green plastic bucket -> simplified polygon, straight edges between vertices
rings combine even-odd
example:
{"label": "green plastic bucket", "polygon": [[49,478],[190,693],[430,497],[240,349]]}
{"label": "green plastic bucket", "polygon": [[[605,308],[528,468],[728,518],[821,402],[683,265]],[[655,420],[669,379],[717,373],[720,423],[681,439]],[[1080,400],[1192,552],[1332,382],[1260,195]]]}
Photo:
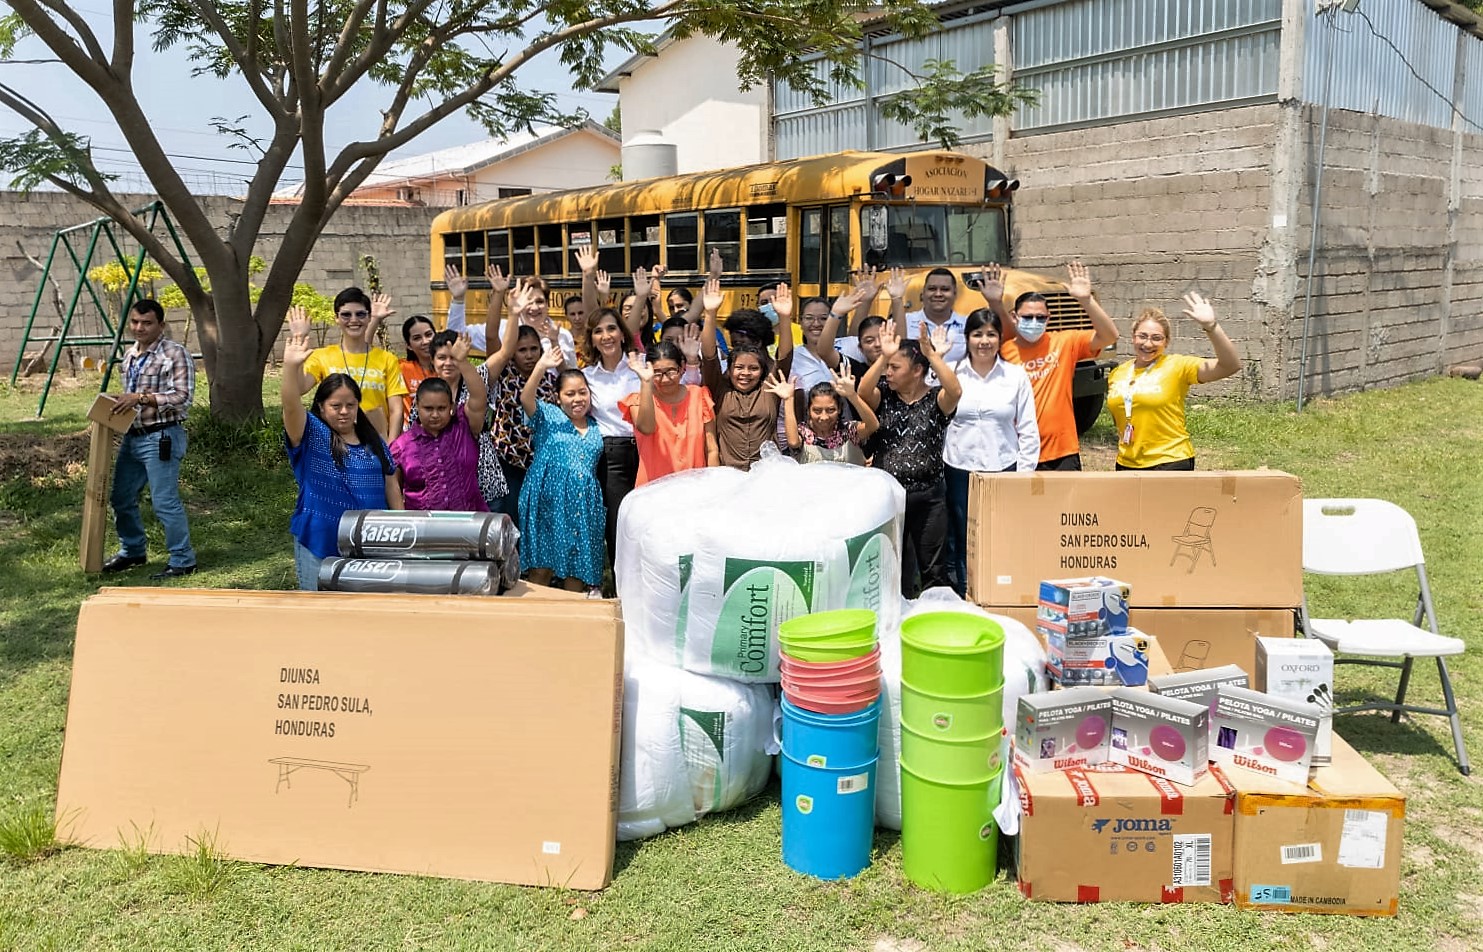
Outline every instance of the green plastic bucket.
{"label": "green plastic bucket", "polygon": [[[839,609],[798,616],[780,623],[778,630],[779,642],[784,645],[806,645],[816,647],[855,645],[865,641],[873,645],[876,641],[876,613],[867,609]],[[788,653],[800,657],[794,651]]]}
{"label": "green plastic bucket", "polygon": [[866,656],[872,653],[877,647],[876,641],[872,638],[853,642],[837,642],[821,645],[811,642],[782,643],[781,652],[794,660],[808,662],[832,662],[845,661]]}
{"label": "green plastic bucket", "polygon": [[903,716],[901,727],[901,760],[911,762],[922,775],[947,783],[969,783],[981,781],[998,772],[1002,764],[1002,731],[971,737],[950,739],[935,732],[925,733],[907,724]]}
{"label": "green plastic bucket", "polygon": [[988,692],[970,697],[942,696],[921,690],[914,685],[903,680],[901,684],[901,723],[909,726],[919,734],[953,740],[976,738],[988,734],[998,734],[1003,728],[1002,696],[1003,684]]}
{"label": "green plastic bucket", "polygon": [[972,893],[985,887],[994,880],[997,864],[999,829],[992,815],[1000,800],[1003,775],[1002,770],[972,783],[955,784],[932,779],[917,772],[903,757],[900,765],[902,812],[901,842],[904,874],[914,884],[937,892]]}
{"label": "green plastic bucket", "polygon": [[975,697],[1002,686],[1004,632],[996,622],[978,615],[960,612],[932,612],[913,616],[901,622],[902,660],[902,678],[923,691],[942,697]]}

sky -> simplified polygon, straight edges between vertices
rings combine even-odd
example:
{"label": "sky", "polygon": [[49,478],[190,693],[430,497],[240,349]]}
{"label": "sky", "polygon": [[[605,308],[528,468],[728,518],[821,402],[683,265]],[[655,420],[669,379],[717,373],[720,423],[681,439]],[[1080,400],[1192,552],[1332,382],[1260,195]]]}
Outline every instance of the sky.
{"label": "sky", "polygon": [[[189,62],[179,48],[158,54],[149,49],[147,35],[138,41],[134,80],[137,94],[164,148],[175,158],[176,167],[195,190],[235,192],[251,174],[253,153],[230,147],[230,140],[214,131],[209,123],[215,116],[234,121],[240,116],[250,116],[243,124],[258,133],[266,129],[260,106],[240,78],[192,77]],[[113,187],[123,192],[148,189],[115,123],[91,90],[62,65],[2,63],[3,80],[45,108],[67,130],[91,138],[99,168],[123,176]],[[618,104],[616,95],[573,89],[571,76],[552,51],[533,60],[517,74],[523,87],[555,92],[561,107],[568,110],[584,108],[599,122]],[[327,143],[331,157],[345,143],[374,135],[389,91],[364,82],[331,110],[327,120]],[[488,137],[482,128],[460,113],[448,118],[391,157],[415,155]],[[108,0],[79,0],[71,5],[89,21],[106,50],[112,37]],[[0,135],[9,136],[28,131],[32,127],[9,110],[0,107]],[[49,58],[50,52],[35,38],[24,40],[11,55],[16,60]],[[285,173],[281,186],[299,181],[302,173],[296,161]],[[608,68],[617,67],[627,56],[615,50]],[[0,187],[9,187],[9,174],[0,172]]]}

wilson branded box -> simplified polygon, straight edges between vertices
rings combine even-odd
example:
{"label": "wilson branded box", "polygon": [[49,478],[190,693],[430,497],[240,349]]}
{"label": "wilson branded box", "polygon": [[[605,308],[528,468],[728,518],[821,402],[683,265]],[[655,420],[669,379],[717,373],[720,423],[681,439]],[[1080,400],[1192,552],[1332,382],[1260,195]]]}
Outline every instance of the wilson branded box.
{"label": "wilson branded box", "polygon": [[1020,892],[1029,899],[1062,902],[1230,902],[1233,889],[1233,791],[1217,767],[1190,788],[1109,763],[1100,767],[1035,774],[1016,769],[1022,812],[1016,851]]}
{"label": "wilson branded box", "polygon": [[1241,907],[1270,911],[1331,913],[1364,916],[1394,916],[1398,908],[1406,797],[1337,734],[1332,740],[1332,763],[1315,769],[1307,785],[1291,784],[1236,767],[1222,768],[1237,792],[1235,824],[1235,900]]}
{"label": "wilson branded box", "polygon": [[592,889],[609,883],[614,853],[624,628],[615,601],[279,592],[107,589],[83,603],[79,616],[58,798],[59,835],[77,845],[113,849],[142,835],[150,852],[182,853],[205,832],[226,856],[249,861]]}
{"label": "wilson branded box", "polygon": [[973,474],[970,490],[967,549],[969,598],[984,606],[1036,605],[1041,580],[1086,575],[1111,576],[1130,585],[1132,607],[1297,607],[1301,600],[1302,490],[1297,477],[1274,471],[1150,473],[1137,476],[1111,472],[1012,474]]}

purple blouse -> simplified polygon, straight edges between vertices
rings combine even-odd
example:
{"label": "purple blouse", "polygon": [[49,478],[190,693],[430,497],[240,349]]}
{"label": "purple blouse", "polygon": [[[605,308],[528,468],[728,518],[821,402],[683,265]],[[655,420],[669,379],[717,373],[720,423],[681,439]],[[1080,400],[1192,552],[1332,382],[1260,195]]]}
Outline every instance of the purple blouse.
{"label": "purple blouse", "polygon": [[436,436],[429,434],[420,423],[414,423],[392,443],[391,451],[402,472],[405,505],[408,510],[489,511],[478,486],[477,475],[478,446],[469,428],[464,407],[459,405],[445,430]]}

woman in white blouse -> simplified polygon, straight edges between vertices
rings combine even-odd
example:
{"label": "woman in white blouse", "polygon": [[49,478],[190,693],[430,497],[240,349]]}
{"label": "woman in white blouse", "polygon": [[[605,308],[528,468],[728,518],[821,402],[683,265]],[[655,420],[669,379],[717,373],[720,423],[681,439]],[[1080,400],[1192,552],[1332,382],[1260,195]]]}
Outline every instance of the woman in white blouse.
{"label": "woman in white blouse", "polygon": [[943,454],[950,523],[948,539],[955,586],[961,595],[966,587],[966,547],[969,475],[973,472],[1035,471],[1039,455],[1040,442],[1031,383],[1022,367],[998,358],[1003,332],[999,317],[986,307],[970,313],[964,326],[968,355],[954,366],[963,391],[956,413],[945,434]]}
{"label": "woman in white blouse", "polygon": [[625,419],[618,405],[623,398],[640,390],[640,380],[625,358],[632,345],[615,309],[602,307],[589,317],[583,342],[586,362],[583,372],[587,379],[591,402],[590,412],[595,419],[603,439],[603,451],[598,461],[596,474],[606,508],[606,547],[610,568],[615,550],[616,529],[619,506],[635,484],[638,468],[638,455],[632,427]]}

